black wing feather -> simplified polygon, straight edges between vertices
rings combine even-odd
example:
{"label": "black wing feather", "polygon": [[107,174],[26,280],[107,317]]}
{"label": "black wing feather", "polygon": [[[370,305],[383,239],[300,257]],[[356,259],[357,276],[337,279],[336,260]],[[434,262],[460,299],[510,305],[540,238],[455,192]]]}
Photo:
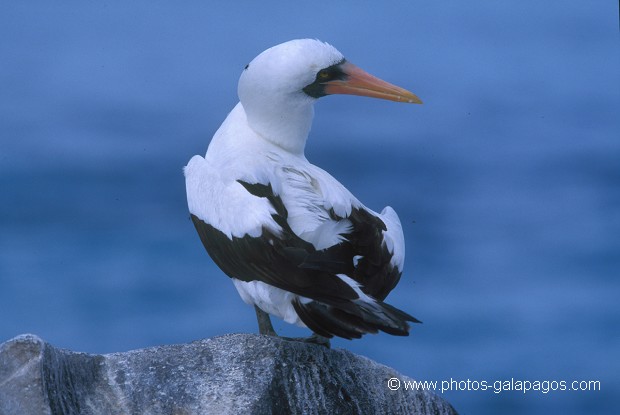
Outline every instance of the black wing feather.
{"label": "black wing feather", "polygon": [[[355,208],[347,218],[352,224],[352,231],[344,236],[344,242],[322,250],[316,250],[312,244],[300,238],[293,232],[288,223],[288,212],[281,198],[274,193],[270,184],[252,184],[239,180],[248,192],[255,196],[268,199],[276,212],[272,217],[282,230],[277,236],[265,228],[259,237],[244,236],[228,238],[224,233],[192,214],[191,218],[207,251],[216,264],[229,276],[246,282],[258,280],[273,286],[313,300],[305,305],[296,299],[292,304],[304,323],[315,332],[325,337],[359,338],[366,333],[375,333],[379,330],[398,335],[408,335],[409,326],[406,321],[419,322],[415,318],[387,304],[382,301],[398,282],[402,271],[390,264],[392,256],[383,242],[383,231],[387,228],[381,219],[362,208]],[[369,308],[361,302],[356,291],[336,275],[344,274],[358,282],[365,293],[378,300],[375,308]],[[346,219],[336,216],[332,209],[330,213],[334,220]],[[355,267],[353,261],[353,256],[361,257]]]}

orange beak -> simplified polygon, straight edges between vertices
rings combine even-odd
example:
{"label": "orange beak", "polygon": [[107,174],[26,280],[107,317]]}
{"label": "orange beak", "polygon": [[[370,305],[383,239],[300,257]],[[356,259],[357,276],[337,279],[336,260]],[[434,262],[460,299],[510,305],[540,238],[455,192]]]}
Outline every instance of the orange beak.
{"label": "orange beak", "polygon": [[326,94],[346,94],[372,97],[400,102],[422,104],[422,101],[414,94],[404,89],[384,81],[370,74],[350,63],[346,62],[341,65],[342,70],[345,74],[347,79],[341,80],[334,80],[326,82],[324,90]]}

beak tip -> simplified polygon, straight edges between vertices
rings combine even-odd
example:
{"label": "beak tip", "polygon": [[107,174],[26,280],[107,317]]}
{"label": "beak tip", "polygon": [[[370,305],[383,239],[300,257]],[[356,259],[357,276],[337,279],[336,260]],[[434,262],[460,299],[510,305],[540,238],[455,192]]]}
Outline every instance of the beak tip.
{"label": "beak tip", "polygon": [[422,100],[418,98],[418,97],[414,95],[414,96],[409,98],[404,102],[415,104],[423,104]]}

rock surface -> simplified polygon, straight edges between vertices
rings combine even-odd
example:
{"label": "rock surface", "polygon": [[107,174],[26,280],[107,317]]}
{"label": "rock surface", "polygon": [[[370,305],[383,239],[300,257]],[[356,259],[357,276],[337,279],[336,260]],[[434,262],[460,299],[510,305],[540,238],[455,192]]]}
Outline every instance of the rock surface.
{"label": "rock surface", "polygon": [[401,382],[412,380],[389,368],[344,350],[330,350],[320,346],[249,334],[230,334],[185,344],[165,346],[105,355],[83,354],[55,348],[34,335],[22,335],[0,345],[0,415],[25,414],[150,414],[362,414],[456,414],[451,405],[436,395],[423,391],[389,390],[387,380],[396,376]]}

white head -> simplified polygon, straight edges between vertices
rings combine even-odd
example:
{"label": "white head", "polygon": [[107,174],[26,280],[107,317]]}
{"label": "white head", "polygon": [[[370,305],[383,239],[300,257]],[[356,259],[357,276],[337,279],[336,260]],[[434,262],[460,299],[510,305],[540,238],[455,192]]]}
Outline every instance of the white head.
{"label": "white head", "polygon": [[238,94],[245,111],[249,126],[265,139],[293,153],[302,154],[311,125],[313,116],[313,103],[320,97],[331,94],[347,94],[362,95],[404,102],[422,103],[415,95],[403,89],[379,80],[346,61],[341,53],[331,45],[312,39],[301,39],[286,42],[265,50],[248,64],[241,75],[238,86]]}

